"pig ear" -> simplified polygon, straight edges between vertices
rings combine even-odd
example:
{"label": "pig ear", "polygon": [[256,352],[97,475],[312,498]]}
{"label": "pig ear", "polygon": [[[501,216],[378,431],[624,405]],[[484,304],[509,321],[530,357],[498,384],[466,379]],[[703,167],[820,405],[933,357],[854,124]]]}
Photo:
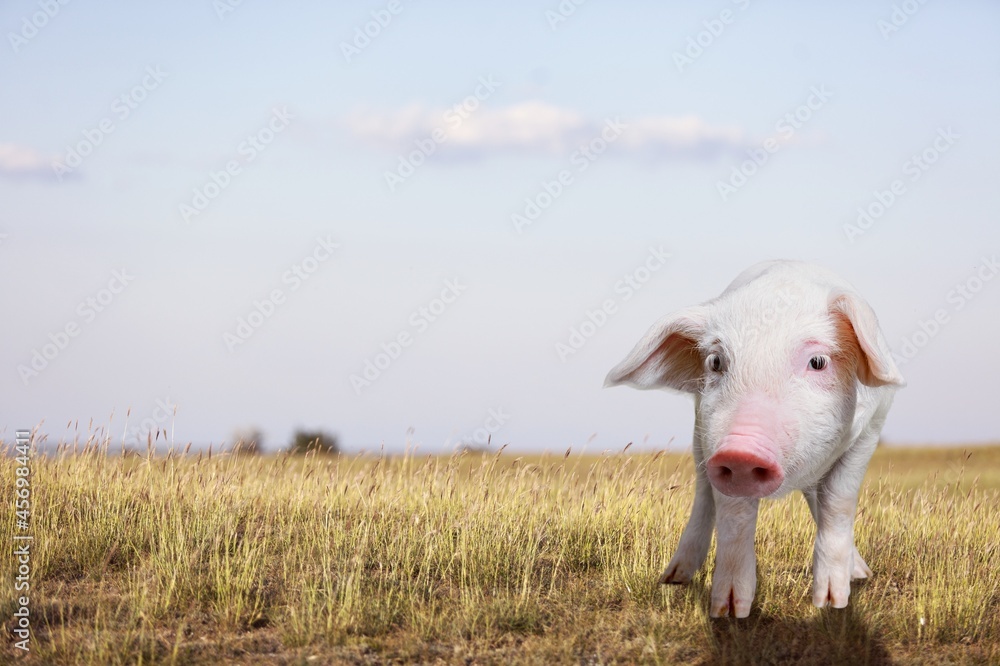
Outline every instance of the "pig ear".
{"label": "pig ear", "polygon": [[858,365],[858,378],[865,385],[875,387],[888,385],[903,386],[905,382],[892,357],[887,344],[882,334],[875,314],[871,307],[855,293],[844,291],[831,294],[830,305],[831,314],[844,318],[849,325],[862,353],[862,358]]}
{"label": "pig ear", "polygon": [[697,308],[692,308],[676,314],[667,316],[654,324],[624,360],[611,370],[605,381],[605,387],[624,384],[640,389],[667,388],[683,392],[697,393],[701,387],[703,371],[703,362],[696,343],[704,331],[705,312]]}

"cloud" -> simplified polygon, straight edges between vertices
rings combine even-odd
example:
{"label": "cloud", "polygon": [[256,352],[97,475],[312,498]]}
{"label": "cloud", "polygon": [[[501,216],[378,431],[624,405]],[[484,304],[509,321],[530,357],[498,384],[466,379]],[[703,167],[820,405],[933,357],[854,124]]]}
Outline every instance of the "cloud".
{"label": "cloud", "polygon": [[405,152],[419,147],[420,142],[434,141],[435,134],[445,139],[436,141],[442,155],[469,158],[484,158],[500,154],[565,155],[597,138],[608,121],[619,121],[626,126],[615,146],[616,153],[654,160],[710,160],[725,154],[740,154],[751,145],[740,128],[732,126],[715,126],[695,116],[650,116],[634,118],[587,118],[575,111],[538,101],[530,101],[496,108],[481,107],[463,114],[455,109],[428,109],[415,104],[395,111],[364,110],[347,115],[340,123],[350,134],[369,145],[392,152]]}
{"label": "cloud", "polygon": [[31,147],[10,143],[0,143],[0,177],[17,178],[55,179],[53,164],[58,160],[58,156],[45,156]]}
{"label": "cloud", "polygon": [[630,123],[629,129],[622,134],[621,143],[631,151],[653,159],[713,159],[725,154],[741,154],[752,144],[740,128],[733,126],[714,126],[695,116],[670,117],[666,116],[641,117]]}

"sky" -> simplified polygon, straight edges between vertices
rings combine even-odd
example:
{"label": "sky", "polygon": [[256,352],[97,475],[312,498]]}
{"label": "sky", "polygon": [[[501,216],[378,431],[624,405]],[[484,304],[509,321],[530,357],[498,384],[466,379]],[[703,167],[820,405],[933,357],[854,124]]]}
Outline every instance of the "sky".
{"label": "sky", "polygon": [[882,434],[890,444],[963,444],[998,440],[996,339],[1000,321],[1000,190],[996,186],[1000,107],[1000,5],[990,2],[571,2],[468,3],[394,0],[352,3],[219,1],[65,3],[17,0],[0,4],[0,272],[5,323],[0,351],[0,437],[36,425],[54,441],[99,428],[132,446],[153,432],[180,446],[230,443],[238,429],[259,428],[267,448],[278,449],[301,427],[336,433],[345,450],[449,451],[462,442],[529,451],[689,448],[694,404],[683,395],[603,387],[603,379],[658,317],[716,296],[743,268],[770,258],[800,259],[827,265],[853,283],[873,306],[906,380]]}

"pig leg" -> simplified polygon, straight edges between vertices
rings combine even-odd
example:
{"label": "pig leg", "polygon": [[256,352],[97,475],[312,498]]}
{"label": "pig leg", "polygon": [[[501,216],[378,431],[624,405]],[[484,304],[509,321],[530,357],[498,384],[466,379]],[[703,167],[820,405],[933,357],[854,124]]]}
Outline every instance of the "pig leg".
{"label": "pig leg", "polygon": [[859,439],[835,464],[816,489],[816,506],[817,534],[815,543],[813,563],[813,604],[818,607],[829,605],[835,608],[847,607],[850,592],[850,580],[858,570],[871,572],[859,557],[856,565],[853,530],[859,492],[866,468],[877,441],[877,434],[870,442]]}
{"label": "pig leg", "polygon": [[[851,575],[851,581],[870,577],[873,573],[859,553],[855,544],[853,555],[853,569]],[[806,500],[813,518],[818,526],[818,502],[815,488],[803,490],[803,494]]]}
{"label": "pig leg", "polygon": [[689,520],[680,538],[676,552],[658,580],[658,584],[681,584],[690,582],[694,574],[704,563],[710,546],[715,520],[715,506],[712,487],[709,482],[705,468],[697,449],[695,453],[696,471],[695,496]]}
{"label": "pig leg", "polygon": [[718,509],[717,522],[717,549],[715,567],[712,581],[710,617],[733,616],[737,618],[748,617],[756,588],[756,567],[754,540],[759,502],[759,498],[729,497],[714,490],[714,497]]}

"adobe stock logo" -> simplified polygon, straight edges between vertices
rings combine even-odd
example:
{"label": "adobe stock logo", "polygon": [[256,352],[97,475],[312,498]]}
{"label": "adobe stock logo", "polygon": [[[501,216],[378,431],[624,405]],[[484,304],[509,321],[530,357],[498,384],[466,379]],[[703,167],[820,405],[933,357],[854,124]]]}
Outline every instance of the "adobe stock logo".
{"label": "adobe stock logo", "polygon": [[110,110],[115,117],[105,116],[94,126],[81,131],[82,138],[74,144],[67,146],[62,158],[53,164],[53,172],[61,182],[65,176],[72,174],[83,162],[90,155],[102,144],[106,137],[115,131],[119,123],[126,121],[141,104],[168,78],[169,74],[163,71],[158,64],[145,67],[145,75],[139,83],[114,99],[110,105]]}
{"label": "adobe stock logo", "polygon": [[892,352],[892,356],[898,365],[903,366],[913,360],[952,321],[954,315],[964,310],[977,296],[1000,272],[1000,262],[995,254],[989,257],[983,256],[978,266],[962,281],[953,285],[944,298],[952,306],[950,310],[944,307],[937,308],[929,318],[917,320],[918,329],[903,337],[898,347],[899,353]]}
{"label": "adobe stock logo", "polygon": [[60,329],[48,335],[48,341],[39,348],[33,349],[28,365],[18,364],[17,370],[23,384],[27,387],[31,380],[37,377],[50,366],[52,362],[66,350],[74,339],[80,335],[84,326],[91,323],[112,304],[134,279],[125,268],[113,272],[106,286],[79,303],[75,311],[79,319],[71,319]]}
{"label": "adobe stock logo", "polygon": [[[673,51],[673,59],[679,73],[683,74],[685,69],[695,63],[723,34],[729,25],[733,24],[739,16],[732,10],[727,8],[721,10],[716,17],[708,19],[702,21],[703,29],[696,34],[688,38],[684,51]],[[750,0],[732,0],[733,4],[737,5],[741,11],[745,11],[750,5]]]}
{"label": "adobe stock logo", "polygon": [[228,15],[234,13],[237,9],[243,5],[244,0],[213,0],[213,8],[219,20],[221,21],[225,20]]}
{"label": "adobe stock logo", "polygon": [[36,11],[31,16],[23,16],[20,33],[8,32],[8,39],[16,55],[30,40],[35,38],[49,23],[53,19],[60,13],[65,5],[69,4],[70,0],[38,0],[37,5],[40,11]]}
{"label": "adobe stock logo", "polygon": [[341,41],[339,47],[347,63],[349,63],[371,45],[393,21],[405,8],[399,0],[390,0],[383,9],[378,9],[370,12],[371,20],[355,28],[352,42]]}
{"label": "adobe stock logo", "polygon": [[389,341],[380,345],[381,350],[371,358],[365,358],[361,373],[350,374],[349,380],[356,395],[360,395],[364,389],[369,387],[382,376],[401,355],[405,349],[411,347],[418,336],[427,331],[431,324],[439,319],[455,302],[468,287],[456,278],[452,280],[446,280],[439,296],[412,312],[408,320],[409,328],[404,328]]}
{"label": "adobe stock logo", "polygon": [[458,446],[475,447],[479,448],[487,446],[495,435],[500,431],[510,418],[509,414],[505,413],[503,407],[489,408],[487,418],[483,421],[482,425],[458,440]]}
{"label": "adobe stock logo", "polygon": [[[890,182],[886,189],[875,189],[872,194],[872,198],[866,205],[857,207],[857,216],[854,223],[844,223],[843,230],[847,240],[853,243],[872,228],[908,191],[907,181],[902,178],[897,178]],[[949,127],[939,128],[933,141],[921,151],[910,156],[903,164],[901,170],[909,183],[916,183],[961,137]]]}
{"label": "adobe stock logo", "polygon": [[922,6],[929,0],[904,0],[903,2],[893,5],[891,14],[887,19],[881,18],[876,22],[876,26],[885,41],[886,41],[908,23],[922,8]]}
{"label": "adobe stock logo", "polygon": [[725,202],[747,184],[782,147],[830,101],[834,94],[823,84],[810,87],[810,93],[804,102],[785,114],[775,123],[774,128],[781,141],[774,137],[766,138],[759,148],[746,149],[747,158],[737,166],[733,166],[728,180],[717,180],[716,188],[723,202]]}
{"label": "adobe stock logo", "polygon": [[585,320],[570,327],[568,340],[555,343],[555,350],[560,360],[564,363],[584,347],[608,322],[611,317],[619,311],[619,305],[632,299],[654,275],[664,267],[671,255],[661,247],[657,248],[650,246],[645,261],[631,271],[623,275],[614,285],[615,298],[604,299],[598,308],[585,311]]}
{"label": "adobe stock logo", "polygon": [[190,223],[192,219],[198,216],[231,185],[238,176],[244,172],[244,166],[253,162],[269,147],[276,137],[286,130],[294,117],[285,106],[281,108],[273,107],[271,115],[264,125],[241,141],[236,150],[239,159],[228,160],[223,169],[211,172],[201,186],[193,188],[191,200],[180,203],[178,209],[181,219],[186,223]]}
{"label": "adobe stock logo", "polygon": [[553,32],[563,23],[569,20],[576,12],[581,5],[585,4],[587,0],[561,0],[557,6],[553,9],[546,10],[545,17],[551,31]]}
{"label": "adobe stock logo", "polygon": [[289,287],[288,292],[279,287],[272,288],[262,299],[255,299],[249,312],[238,318],[234,330],[223,332],[223,341],[230,352],[234,352],[251,338],[267,321],[271,319],[286,302],[288,293],[295,292],[327,262],[340,247],[339,243],[333,241],[331,235],[324,237],[318,237],[314,245],[306,256],[292,265],[282,273],[281,282]]}
{"label": "adobe stock logo", "polygon": [[132,446],[146,443],[151,439],[155,441],[158,436],[160,426],[177,413],[177,406],[168,395],[155,400],[156,405],[148,417],[142,419],[140,423],[127,429],[127,434],[124,440],[125,444]]}
{"label": "adobe stock logo", "polygon": [[442,126],[435,127],[426,137],[414,139],[415,149],[404,155],[399,155],[396,169],[384,171],[383,176],[390,192],[395,192],[398,186],[402,184],[410,177],[432,156],[437,152],[438,148],[450,139],[449,131],[454,131],[461,127],[502,84],[494,79],[492,75],[478,78],[476,89],[471,94],[442,114],[442,119],[449,129]]}
{"label": "adobe stock logo", "polygon": [[[528,227],[535,223],[545,211],[549,209],[577,180],[572,170],[563,169],[551,180],[543,180],[535,195],[524,198],[524,207],[518,212],[512,213],[510,217],[515,232],[520,235]],[[575,169],[577,174],[582,174],[616,141],[629,126],[617,117],[606,120],[599,134],[578,148],[570,157],[570,163]]]}

